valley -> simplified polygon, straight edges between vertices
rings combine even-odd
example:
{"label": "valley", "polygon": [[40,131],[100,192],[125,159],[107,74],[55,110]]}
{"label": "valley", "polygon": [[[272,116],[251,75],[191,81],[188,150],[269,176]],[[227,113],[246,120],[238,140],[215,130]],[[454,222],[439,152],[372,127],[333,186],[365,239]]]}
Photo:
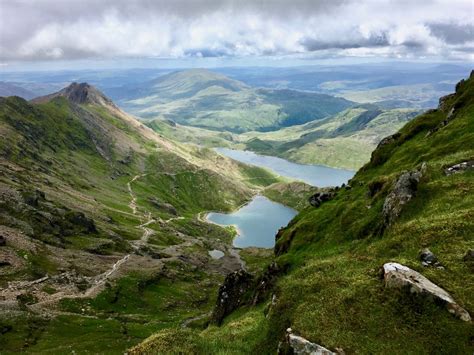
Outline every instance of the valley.
{"label": "valley", "polygon": [[[446,182],[439,168],[471,159],[470,115],[472,78],[457,85],[457,93],[441,100],[439,108],[424,113],[418,108],[384,108],[380,104],[337,101],[331,110],[305,117],[306,107],[295,92],[282,91],[277,93],[291,98],[271,103],[286,109],[283,120],[263,120],[251,114],[242,122],[234,116],[229,122],[213,117],[202,127],[178,113],[181,122],[165,115],[136,118],[127,113],[93,85],[73,83],[57,92],[28,101],[17,97],[0,98],[0,233],[3,243],[0,247],[0,348],[6,352],[105,353],[153,353],[158,352],[231,353],[274,352],[289,324],[306,337],[315,340],[320,333],[325,347],[383,352],[393,343],[373,340],[380,335],[370,324],[380,324],[383,318],[387,329],[402,329],[398,337],[414,329],[424,348],[441,347],[453,352],[461,348],[468,329],[450,316],[420,301],[422,320],[401,319],[392,315],[397,312],[412,313],[411,300],[399,305],[399,296],[384,291],[380,297],[374,270],[402,247],[402,261],[417,269],[414,255],[423,244],[442,254],[450,276],[428,269],[428,275],[449,288],[467,309],[471,308],[468,290],[462,289],[464,268],[455,257],[470,246],[469,229],[470,200],[464,193],[470,189],[470,170]],[[193,111],[190,117],[200,117],[202,106],[191,104],[212,97],[216,85],[228,95],[263,95],[260,90],[203,70],[173,73],[155,83],[161,93],[143,105],[163,99],[152,110],[170,109],[177,102]],[[409,209],[421,222],[419,230],[408,214],[395,229],[389,223],[385,206],[401,169],[419,169],[434,185],[453,184],[449,197],[442,197],[423,179],[420,194],[433,194],[431,207]],[[434,237],[447,218],[458,229],[455,247]],[[434,316],[448,334],[457,333],[456,343],[452,347],[443,340],[430,344],[435,331],[429,318]],[[323,301],[332,298],[337,306],[358,318],[358,331],[347,327],[347,317]],[[337,325],[317,334],[305,314],[323,322],[332,322]],[[456,207],[446,207],[435,217],[429,212],[448,198]],[[328,95],[311,94],[312,105],[329,104]],[[371,347],[357,341],[360,331],[371,335]],[[225,302],[220,299],[223,286],[246,291],[229,290]],[[439,133],[444,136],[428,144],[418,142]],[[420,238],[415,243],[408,241],[405,232]],[[444,135],[461,137],[449,142]],[[387,156],[385,145],[396,151]],[[149,88],[134,95],[149,95]],[[370,301],[362,301],[366,288]],[[336,328],[347,329],[345,337]],[[268,126],[253,125],[271,121]]]}

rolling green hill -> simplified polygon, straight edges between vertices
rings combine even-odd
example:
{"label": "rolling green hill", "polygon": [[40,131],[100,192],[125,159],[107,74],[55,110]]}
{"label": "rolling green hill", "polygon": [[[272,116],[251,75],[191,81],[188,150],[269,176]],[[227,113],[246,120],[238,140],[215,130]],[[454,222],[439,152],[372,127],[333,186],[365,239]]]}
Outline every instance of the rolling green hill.
{"label": "rolling green hill", "polygon": [[182,124],[216,130],[225,130],[233,132],[244,132],[252,130],[267,131],[319,119],[339,112],[352,105],[351,101],[322,94],[308,93],[289,90],[257,89],[251,88],[240,82],[226,77],[221,74],[202,69],[194,69],[171,73],[158,78],[152,81],[130,88],[125,87],[121,89],[122,94],[118,97],[120,106],[132,113],[146,120],[157,118],[170,120]]}
{"label": "rolling green hill", "polygon": [[[455,301],[472,315],[474,311],[474,252],[474,169],[474,71],[468,80],[461,81],[456,87],[456,93],[441,99],[439,108],[420,115],[405,125],[395,134],[383,140],[372,154],[370,161],[359,170],[346,188],[331,191],[322,204],[306,208],[277,235],[274,264],[264,270],[261,277],[249,281],[249,277],[235,274],[226,281],[226,298],[216,303],[216,309],[221,309],[221,304],[240,307],[224,319],[221,326],[196,324],[194,328],[162,330],[132,350],[131,353],[153,353],[178,351],[192,353],[275,353],[279,347],[282,353],[292,353],[284,336],[290,326],[292,333],[337,353],[446,354],[465,354],[473,352],[472,323],[453,316],[457,311],[444,301],[430,297],[428,292],[417,293],[417,286],[392,286],[390,279],[381,280],[381,267],[388,262],[400,263],[420,273],[451,294]],[[427,247],[437,256],[437,263],[422,265],[420,252]]]}

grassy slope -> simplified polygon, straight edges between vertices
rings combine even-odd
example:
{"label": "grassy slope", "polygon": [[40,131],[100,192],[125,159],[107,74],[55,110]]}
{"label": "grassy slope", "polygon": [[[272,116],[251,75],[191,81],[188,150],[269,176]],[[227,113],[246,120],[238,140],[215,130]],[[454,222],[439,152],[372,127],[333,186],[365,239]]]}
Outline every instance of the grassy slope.
{"label": "grassy slope", "polygon": [[[203,246],[191,246],[184,254],[208,260],[207,250],[217,243],[231,243],[232,234],[220,227],[201,222],[195,217],[198,212],[209,210],[232,210],[250,198],[261,187],[279,181],[265,170],[239,164],[205,149],[188,148],[160,139],[149,139],[140,127],[129,124],[121,115],[104,107],[85,105],[79,108],[62,97],[47,103],[32,105],[20,98],[0,99],[0,190],[5,191],[33,191],[37,188],[46,193],[46,202],[39,205],[37,211],[54,215],[58,211],[68,209],[83,212],[95,221],[99,233],[91,234],[78,230],[67,236],[45,227],[48,223],[36,218],[38,212],[25,214],[16,206],[23,206],[21,201],[1,200],[0,224],[24,233],[25,242],[33,241],[38,247],[34,253],[12,248],[14,253],[28,257],[28,262],[14,273],[9,273],[2,268],[0,287],[13,280],[32,280],[48,274],[53,275],[73,264],[80,273],[91,275],[98,273],[96,261],[103,254],[121,256],[132,251],[128,242],[140,238],[143,232],[135,227],[142,222],[139,216],[131,214],[127,182],[137,174],[148,174],[133,184],[139,209],[147,209],[155,219],[168,219],[175,216],[152,205],[149,198],[173,205],[181,219],[161,226],[156,223],[149,226],[156,232],[149,240],[156,250],[184,242],[181,238],[205,238]],[[28,312],[18,314],[2,313],[1,329],[11,329],[0,337],[1,353],[22,351],[33,352],[121,352],[161,328],[179,325],[184,319],[209,311],[214,303],[214,295],[221,277],[218,273],[206,271],[200,272],[184,263],[167,263],[167,272],[151,271],[145,262],[143,269],[131,265],[131,273],[113,283],[95,299],[64,301],[59,309],[70,314],[49,320]]]}
{"label": "grassy slope", "polygon": [[[229,317],[224,325],[190,333],[185,345],[195,351],[205,353],[273,353],[288,326],[306,338],[331,349],[342,348],[347,353],[441,353],[448,354],[473,352],[472,325],[456,319],[443,308],[428,302],[413,300],[393,290],[384,289],[379,274],[380,267],[387,261],[400,262],[420,272],[451,293],[456,300],[472,314],[474,310],[474,275],[462,258],[469,248],[474,248],[473,198],[474,174],[472,170],[449,176],[444,175],[444,169],[458,162],[474,158],[474,77],[462,84],[455,98],[450,98],[449,107],[456,107],[455,118],[446,126],[428,137],[426,133],[444,120],[449,110],[426,113],[407,124],[400,131],[401,135],[393,142],[375,151],[370,162],[360,170],[351,182],[352,190],[340,190],[336,198],[316,209],[310,207],[302,211],[285,230],[279,242],[293,238],[289,251],[277,258],[277,262],[288,270],[279,280],[275,289],[277,303],[264,318],[262,308],[241,309]],[[427,169],[420,183],[416,197],[407,205],[398,221],[381,235],[377,234],[384,199],[396,178],[404,171],[419,167],[423,162],[427,162]],[[164,350],[164,342],[178,338],[182,331],[159,333],[143,344],[142,350],[155,351]],[[418,259],[418,252],[428,246],[445,266],[444,270],[422,267]],[[368,193],[370,185],[376,181],[384,183],[382,189],[371,198]],[[167,351],[180,349],[167,342]],[[225,342],[231,332],[232,344]]]}

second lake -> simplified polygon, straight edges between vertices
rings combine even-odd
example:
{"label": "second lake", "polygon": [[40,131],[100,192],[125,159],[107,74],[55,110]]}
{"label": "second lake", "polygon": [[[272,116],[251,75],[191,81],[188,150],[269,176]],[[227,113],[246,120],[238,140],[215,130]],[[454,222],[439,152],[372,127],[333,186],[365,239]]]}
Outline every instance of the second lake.
{"label": "second lake", "polygon": [[229,214],[210,212],[206,217],[208,221],[221,225],[232,225],[236,227],[238,231],[238,235],[234,240],[234,246],[239,248],[252,247],[272,248],[275,243],[275,235],[280,228],[287,225],[288,223],[298,212],[293,209],[272,201],[263,196],[258,195],[252,201],[235,212]]}

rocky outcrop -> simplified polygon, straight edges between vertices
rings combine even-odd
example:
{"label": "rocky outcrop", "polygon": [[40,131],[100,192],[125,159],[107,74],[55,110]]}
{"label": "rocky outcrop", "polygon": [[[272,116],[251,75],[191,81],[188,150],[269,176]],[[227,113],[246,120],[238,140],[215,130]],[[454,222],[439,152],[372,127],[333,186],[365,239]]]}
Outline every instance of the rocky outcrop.
{"label": "rocky outcrop", "polygon": [[446,175],[450,175],[463,172],[470,169],[474,169],[474,160],[469,160],[471,161],[465,161],[458,164],[456,164],[445,169],[445,173]]}
{"label": "rocky outcrop", "polygon": [[396,141],[401,135],[401,134],[397,132],[397,133],[394,134],[386,137],[381,140],[378,144],[376,148],[378,148],[377,149],[389,144],[390,144]]}
{"label": "rocky outcrop", "polygon": [[235,271],[227,275],[223,284],[219,289],[217,301],[211,317],[211,321],[219,326],[225,317],[240,306],[247,302],[249,292],[253,285],[253,278],[251,274],[241,269],[242,270]]}
{"label": "rocky outcrop", "polygon": [[159,201],[157,198],[153,197],[151,197],[150,199],[149,197],[149,202],[156,208],[165,212],[176,216],[178,213],[175,207],[172,205],[171,204]]}
{"label": "rocky outcrop", "polygon": [[385,199],[382,210],[383,223],[382,227],[382,231],[393,223],[400,215],[404,206],[415,196],[418,186],[418,184],[422,176],[423,167],[422,169],[409,172],[404,172],[397,180],[392,190]]}
{"label": "rocky outcrop", "polygon": [[457,304],[449,293],[419,273],[401,264],[391,262],[383,265],[383,276],[385,287],[399,289],[406,291],[411,296],[418,296],[433,300],[437,303],[444,305],[448,310],[451,313],[463,321],[470,321],[471,317],[467,311]]}
{"label": "rocky outcrop", "polygon": [[336,194],[335,190],[333,189],[332,189],[324,191],[320,191],[311,196],[308,201],[309,201],[310,205],[314,207],[318,207],[323,203],[332,199]]}
{"label": "rocky outcrop", "polygon": [[81,212],[71,211],[66,214],[66,220],[77,227],[79,227],[83,232],[88,233],[97,233],[97,231],[94,220],[90,218],[85,216],[85,214]]}
{"label": "rocky outcrop", "polygon": [[295,236],[296,232],[295,230],[292,231],[288,234],[284,235],[285,229],[280,229],[276,235],[275,237],[275,241],[274,252],[275,256],[279,256],[287,252],[290,247],[291,243]]}
{"label": "rocky outcrop", "polygon": [[294,334],[291,328],[288,328],[286,331],[285,341],[279,344],[278,350],[278,354],[281,355],[293,354],[300,355],[333,355],[337,354],[333,352],[320,345],[313,343],[302,337]]}
{"label": "rocky outcrop", "polygon": [[278,277],[283,271],[276,262],[272,262],[267,268],[261,277],[257,280],[257,284],[254,295],[253,300],[253,305],[258,304],[268,298]]}
{"label": "rocky outcrop", "polygon": [[421,261],[422,265],[426,267],[431,266],[439,268],[444,268],[440,262],[438,260],[437,256],[427,248],[426,248],[421,251],[419,256]]}

